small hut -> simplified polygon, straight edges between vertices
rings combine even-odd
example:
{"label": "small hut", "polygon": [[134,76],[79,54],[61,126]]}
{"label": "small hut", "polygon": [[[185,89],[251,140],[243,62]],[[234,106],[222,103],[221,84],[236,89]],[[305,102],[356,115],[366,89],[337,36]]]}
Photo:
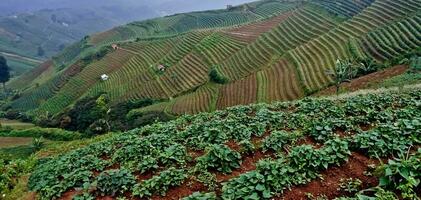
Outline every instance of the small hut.
{"label": "small hut", "polygon": [[167,68],[163,65],[161,64],[157,66],[157,69],[160,71],[164,72],[166,69]]}
{"label": "small hut", "polygon": [[113,44],[111,45],[114,50],[117,50],[119,48],[117,44]]}
{"label": "small hut", "polygon": [[102,74],[101,77],[100,77],[102,81],[107,81],[109,78],[109,76],[105,74]]}

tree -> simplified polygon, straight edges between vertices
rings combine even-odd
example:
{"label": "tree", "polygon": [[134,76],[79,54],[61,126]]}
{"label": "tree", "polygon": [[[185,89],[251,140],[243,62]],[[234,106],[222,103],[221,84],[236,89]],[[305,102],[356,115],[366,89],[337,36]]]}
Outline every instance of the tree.
{"label": "tree", "polygon": [[356,76],[357,71],[357,67],[363,64],[355,64],[350,61],[346,60],[343,61],[337,60],[335,64],[335,68],[333,72],[333,70],[328,70],[326,73],[334,78],[336,90],[336,94],[339,94],[340,85],[345,82],[350,82],[350,80]]}
{"label": "tree", "polygon": [[37,55],[40,57],[44,56],[45,54],[45,53],[44,49],[40,46],[39,46],[37,51]]}
{"label": "tree", "polygon": [[10,79],[10,71],[9,67],[7,63],[7,60],[2,56],[0,56],[0,81],[3,85],[4,91],[6,91],[6,87],[5,83],[9,81]]}

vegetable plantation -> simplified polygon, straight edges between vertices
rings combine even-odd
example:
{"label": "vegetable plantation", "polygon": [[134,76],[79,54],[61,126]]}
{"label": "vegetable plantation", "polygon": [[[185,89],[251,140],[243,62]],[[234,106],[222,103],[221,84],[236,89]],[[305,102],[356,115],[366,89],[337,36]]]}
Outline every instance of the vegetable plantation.
{"label": "vegetable plantation", "polygon": [[[402,91],[360,95],[332,100],[308,98],[299,101],[239,106],[213,112],[194,115],[186,115],[165,123],[157,123],[116,135],[111,138],[45,161],[37,166],[29,178],[29,189],[35,191],[40,199],[57,199],[64,196],[76,199],[94,199],[98,197],[129,199],[260,199],[302,198],[295,191],[308,184],[323,181],[331,170],[340,169],[344,166],[364,168],[364,178],[378,180],[373,182],[346,177],[332,186],[334,191],[343,191],[338,193],[320,194],[307,194],[307,196],[325,196],[330,199],[415,199],[420,198],[421,112],[421,89],[413,89]],[[375,166],[356,166],[349,163],[359,157],[369,161]]]}

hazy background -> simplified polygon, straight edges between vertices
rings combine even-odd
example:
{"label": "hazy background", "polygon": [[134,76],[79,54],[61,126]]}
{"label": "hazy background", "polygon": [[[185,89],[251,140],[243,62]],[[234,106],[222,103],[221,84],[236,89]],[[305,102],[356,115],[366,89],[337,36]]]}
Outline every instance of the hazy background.
{"label": "hazy background", "polygon": [[[223,8],[228,4],[232,4],[234,5],[247,2],[251,2],[251,0],[1,0],[0,9],[0,15],[10,15],[23,12],[30,12],[48,8],[48,9],[67,8],[85,9],[103,7],[124,11],[124,9],[129,9],[129,15],[143,17],[142,11],[146,11],[147,9],[147,14],[153,13],[157,16],[162,13],[171,14],[182,12]],[[135,10],[140,9],[141,11],[137,12]],[[119,13],[125,15],[128,13]]]}
{"label": "hazy background", "polygon": [[[79,40],[85,36],[97,32],[101,32],[126,23],[183,12],[197,11],[224,8],[229,4],[234,5],[250,2],[252,0],[0,0],[0,54],[7,55],[6,58],[11,66],[15,75],[18,75],[27,70],[37,65],[44,60],[55,55],[67,46]],[[38,60],[38,62],[32,62],[22,56]]]}

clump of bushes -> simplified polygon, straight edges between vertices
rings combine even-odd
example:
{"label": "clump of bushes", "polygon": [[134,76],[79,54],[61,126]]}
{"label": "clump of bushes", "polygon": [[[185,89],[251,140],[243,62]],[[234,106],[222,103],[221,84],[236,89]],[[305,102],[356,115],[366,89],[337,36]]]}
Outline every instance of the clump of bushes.
{"label": "clump of bushes", "polygon": [[127,115],[127,119],[130,125],[129,126],[130,128],[134,128],[143,126],[154,123],[158,121],[163,122],[169,121],[174,119],[174,116],[168,114],[164,112],[156,111],[142,112],[136,111],[132,111]]}
{"label": "clump of bushes", "polygon": [[209,73],[210,81],[215,82],[213,83],[224,84],[228,82],[228,79],[218,72],[216,68],[215,67],[211,69]]}

